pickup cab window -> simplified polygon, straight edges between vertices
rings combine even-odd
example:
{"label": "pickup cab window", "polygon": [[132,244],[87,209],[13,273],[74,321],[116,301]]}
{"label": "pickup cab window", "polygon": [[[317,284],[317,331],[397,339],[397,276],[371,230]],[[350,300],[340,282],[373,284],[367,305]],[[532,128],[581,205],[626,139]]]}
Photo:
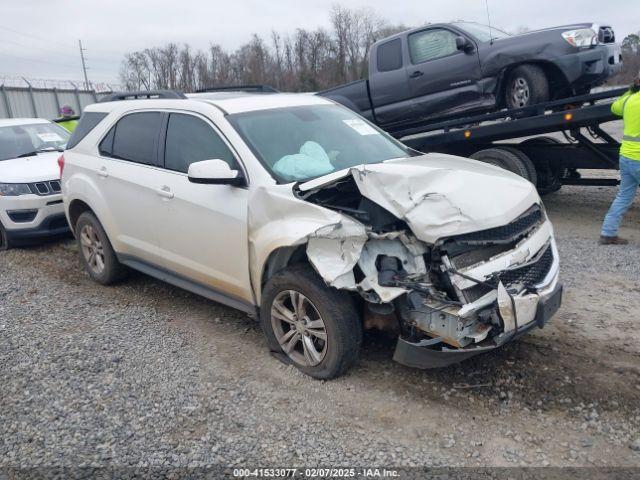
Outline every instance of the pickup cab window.
{"label": "pickup cab window", "polygon": [[409,35],[408,41],[411,59],[412,63],[416,64],[451,55],[458,52],[456,45],[456,40],[457,35],[450,31],[445,29],[430,29]]}
{"label": "pickup cab window", "polygon": [[395,39],[380,45],[377,50],[377,67],[379,72],[387,72],[396,70],[402,68],[402,49],[401,38]]}

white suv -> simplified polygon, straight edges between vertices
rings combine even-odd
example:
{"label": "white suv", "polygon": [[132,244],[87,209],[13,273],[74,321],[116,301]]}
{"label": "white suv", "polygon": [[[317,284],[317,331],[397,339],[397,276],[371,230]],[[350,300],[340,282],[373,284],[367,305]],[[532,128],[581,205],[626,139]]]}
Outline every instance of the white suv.
{"label": "white suv", "polygon": [[259,318],[274,355],[316,378],[332,378],[346,371],[357,359],[364,327],[388,329],[398,337],[394,360],[420,368],[442,366],[496,348],[536,326],[542,327],[560,306],[562,289],[558,282],[558,256],[552,228],[533,185],[512,173],[468,159],[412,151],[351,111],[317,95],[227,92],[190,95],[186,98],[109,101],[88,106],[79,125],[85,137],[64,154],[62,181],[67,216],[78,242],[81,259],[90,277],[105,285],[121,279],[131,267]]}
{"label": "white suv", "polygon": [[59,176],[58,158],[69,139],[69,133],[59,126],[45,119],[0,119],[0,250],[6,249],[13,245],[28,243],[38,239],[68,233],[69,229],[64,213]]}

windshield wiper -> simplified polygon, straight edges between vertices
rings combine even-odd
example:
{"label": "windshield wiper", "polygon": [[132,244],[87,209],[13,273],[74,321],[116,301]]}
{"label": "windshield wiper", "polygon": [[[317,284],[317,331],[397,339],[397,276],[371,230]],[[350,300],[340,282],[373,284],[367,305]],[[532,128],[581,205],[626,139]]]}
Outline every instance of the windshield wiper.
{"label": "windshield wiper", "polygon": [[38,154],[38,151],[31,151],[33,152],[29,152],[18,155],[16,158],[22,158],[26,157],[35,156]]}
{"label": "windshield wiper", "polygon": [[14,158],[22,158],[26,157],[35,156],[39,153],[47,152],[51,152],[55,151],[59,152],[63,152],[64,150],[60,148],[52,147],[47,147],[47,148],[35,150],[33,151],[21,154]]}

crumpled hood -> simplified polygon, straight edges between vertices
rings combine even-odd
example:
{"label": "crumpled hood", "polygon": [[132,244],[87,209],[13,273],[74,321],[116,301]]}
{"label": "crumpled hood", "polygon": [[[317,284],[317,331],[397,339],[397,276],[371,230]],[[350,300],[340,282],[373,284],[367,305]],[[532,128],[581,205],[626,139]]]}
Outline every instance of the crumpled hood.
{"label": "crumpled hood", "polygon": [[40,153],[34,156],[5,160],[0,160],[0,183],[29,183],[59,179],[60,172],[57,160],[60,156],[62,152],[54,151]]}
{"label": "crumpled hood", "polygon": [[362,165],[330,174],[299,185],[299,191],[316,190],[347,176],[352,175],[362,195],[381,206],[397,217],[406,221],[415,236],[422,241],[432,244],[445,237],[482,230],[504,225],[512,221],[534,204],[541,201],[533,185],[515,174],[493,166],[455,156],[434,153],[412,158],[393,160],[378,164]]}

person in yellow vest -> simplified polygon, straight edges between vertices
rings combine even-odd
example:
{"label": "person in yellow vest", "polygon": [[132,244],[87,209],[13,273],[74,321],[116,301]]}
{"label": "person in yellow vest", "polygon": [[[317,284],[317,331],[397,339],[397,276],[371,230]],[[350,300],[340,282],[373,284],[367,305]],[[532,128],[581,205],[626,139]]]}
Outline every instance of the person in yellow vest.
{"label": "person in yellow vest", "polygon": [[60,112],[61,118],[55,123],[57,123],[71,133],[74,131],[78,123],[76,115],[73,109],[69,105],[65,105],[61,107]]}
{"label": "person in yellow vest", "polygon": [[623,118],[624,130],[619,159],[621,180],[618,194],[605,217],[601,232],[599,243],[603,245],[621,245],[628,244],[628,240],[618,237],[618,230],[623,216],[633,204],[640,181],[640,75],[633,83],[628,91],[614,102],[611,109],[614,114]]}

